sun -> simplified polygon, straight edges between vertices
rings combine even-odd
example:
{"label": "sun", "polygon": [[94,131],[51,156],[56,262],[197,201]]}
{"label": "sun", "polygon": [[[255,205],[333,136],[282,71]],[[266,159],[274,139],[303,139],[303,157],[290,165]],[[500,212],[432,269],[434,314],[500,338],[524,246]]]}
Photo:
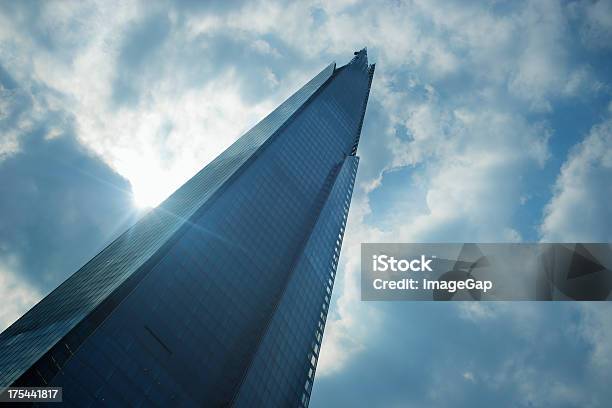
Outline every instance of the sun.
{"label": "sun", "polygon": [[132,194],[133,204],[139,209],[144,209],[155,208],[162,202],[164,197],[161,192],[157,191],[154,187],[152,188],[138,189],[138,191],[135,190]]}
{"label": "sun", "polygon": [[161,176],[157,177],[138,178],[131,182],[132,186],[132,199],[135,207],[139,209],[147,209],[156,207],[173,191],[172,186],[167,176],[165,177]]}
{"label": "sun", "polygon": [[131,185],[132,199],[134,207],[138,209],[147,209],[156,207],[178,188],[184,181],[184,176],[180,167],[173,166],[171,167],[162,165],[159,158],[151,154],[143,153],[141,157],[136,158],[132,156],[131,160],[126,160],[125,163],[129,163],[124,169],[123,173],[129,181]]}

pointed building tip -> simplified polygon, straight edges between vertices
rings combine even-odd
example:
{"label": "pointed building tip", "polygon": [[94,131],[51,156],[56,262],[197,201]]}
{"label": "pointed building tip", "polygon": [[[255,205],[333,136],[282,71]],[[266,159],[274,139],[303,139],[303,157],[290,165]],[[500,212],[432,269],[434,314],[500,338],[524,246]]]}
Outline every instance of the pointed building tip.
{"label": "pointed building tip", "polygon": [[369,69],[370,65],[368,65],[367,47],[365,47],[360,50],[356,51],[354,51],[354,55],[353,59],[346,65],[359,65]]}
{"label": "pointed building tip", "polygon": [[363,58],[364,59],[367,61],[367,47],[365,47],[360,50],[354,52],[354,60]]}
{"label": "pointed building tip", "polygon": [[365,47],[360,50],[354,52],[354,57],[346,64],[335,68],[335,72],[339,72],[345,69],[345,68],[352,67],[352,69],[359,69],[369,73],[370,77],[373,74],[374,64],[369,64],[368,61],[367,51],[367,47]]}

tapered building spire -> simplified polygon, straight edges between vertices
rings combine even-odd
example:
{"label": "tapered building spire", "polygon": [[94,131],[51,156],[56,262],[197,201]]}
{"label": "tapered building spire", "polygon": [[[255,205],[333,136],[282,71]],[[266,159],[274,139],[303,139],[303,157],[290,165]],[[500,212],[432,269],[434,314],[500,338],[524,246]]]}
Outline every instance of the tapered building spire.
{"label": "tapered building spire", "polygon": [[330,64],[248,132],[64,282],[0,335],[0,389],[12,386],[62,386],[64,402],[80,406],[97,401],[113,404],[178,405],[190,406],[217,405],[253,406],[308,405],[339,257],[358,161],[356,154],[374,69],[363,50],[356,52],[350,63],[341,67]]}

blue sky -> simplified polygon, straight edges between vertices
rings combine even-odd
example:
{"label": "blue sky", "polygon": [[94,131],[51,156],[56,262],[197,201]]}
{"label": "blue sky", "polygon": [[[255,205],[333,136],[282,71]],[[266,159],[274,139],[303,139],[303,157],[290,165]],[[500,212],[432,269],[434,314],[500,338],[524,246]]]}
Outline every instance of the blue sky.
{"label": "blue sky", "polygon": [[359,302],[359,242],[409,242],[612,241],[612,3],[608,1],[526,1],[504,2],[349,1],[253,2],[1,2],[0,10],[0,327],[5,327],[68,276],[139,215],[142,208],[159,202],[332,60],[347,63],[354,50],[366,47],[377,67],[359,151],[362,157],[311,406],[490,406],[495,399],[510,407],[605,406],[612,396],[607,379],[612,378],[612,308],[607,304],[572,303],[544,304],[520,303],[471,304],[369,303]]}

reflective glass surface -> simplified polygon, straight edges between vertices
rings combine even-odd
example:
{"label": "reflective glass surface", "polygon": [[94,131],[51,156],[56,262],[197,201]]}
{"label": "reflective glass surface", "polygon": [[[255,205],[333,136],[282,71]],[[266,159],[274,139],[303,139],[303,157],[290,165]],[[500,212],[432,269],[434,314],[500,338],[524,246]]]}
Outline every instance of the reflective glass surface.
{"label": "reflective glass surface", "polygon": [[330,65],[173,194],[161,206],[110,245],[0,336],[0,387],[12,384],[63,386],[66,403],[81,406],[97,404],[143,406],[260,405],[279,406],[308,404],[335,274],[358,161],[355,155],[374,67],[368,65],[365,51],[360,51],[350,63],[340,68]]}

